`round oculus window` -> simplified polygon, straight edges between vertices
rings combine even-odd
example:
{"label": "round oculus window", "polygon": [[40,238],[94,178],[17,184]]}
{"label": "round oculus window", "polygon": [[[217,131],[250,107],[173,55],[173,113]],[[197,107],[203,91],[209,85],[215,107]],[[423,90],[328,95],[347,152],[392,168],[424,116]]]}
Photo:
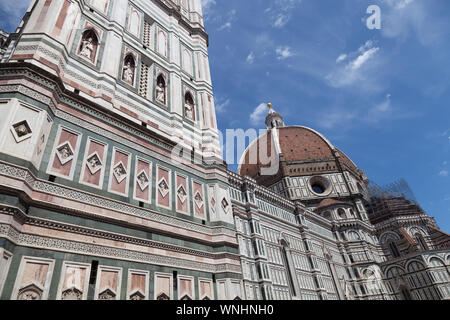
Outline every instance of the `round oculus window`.
{"label": "round oculus window", "polygon": [[314,192],[318,194],[323,194],[325,191],[322,185],[316,183],[311,186]]}
{"label": "round oculus window", "polygon": [[331,185],[330,181],[326,178],[322,176],[316,176],[309,179],[309,187],[310,189],[315,195],[320,196],[325,196],[331,193]]}

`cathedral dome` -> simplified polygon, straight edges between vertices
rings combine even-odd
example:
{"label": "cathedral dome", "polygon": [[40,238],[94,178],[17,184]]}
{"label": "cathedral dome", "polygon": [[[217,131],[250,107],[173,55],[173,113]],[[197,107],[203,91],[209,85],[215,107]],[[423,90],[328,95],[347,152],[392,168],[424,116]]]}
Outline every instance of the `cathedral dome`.
{"label": "cathedral dome", "polygon": [[[345,171],[353,172],[357,176],[362,176],[362,172],[358,168],[353,161],[337,148],[326,138],[318,132],[310,128],[302,126],[286,126],[279,114],[270,109],[268,117],[266,119],[267,131],[248,146],[241,158],[238,171],[240,175],[249,176],[264,184],[264,181],[270,176],[279,178],[279,177],[288,175],[293,176],[307,176]],[[267,121],[275,115],[282,121]],[[276,172],[267,168],[274,168],[273,164],[279,162]]]}
{"label": "cathedral dome", "polygon": [[[268,161],[262,161],[261,156],[266,156],[272,160],[276,160],[276,152],[282,155],[284,161],[301,163],[314,162],[318,163],[329,160],[335,161],[336,157],[340,157],[342,164],[353,170],[358,171],[357,165],[341,151],[330,143],[324,136],[312,129],[300,126],[287,126],[269,130],[253,142],[245,151],[240,161],[239,174],[252,177],[256,177],[262,168],[266,167]],[[276,138],[273,131],[277,131]],[[258,161],[252,161],[254,157]]]}

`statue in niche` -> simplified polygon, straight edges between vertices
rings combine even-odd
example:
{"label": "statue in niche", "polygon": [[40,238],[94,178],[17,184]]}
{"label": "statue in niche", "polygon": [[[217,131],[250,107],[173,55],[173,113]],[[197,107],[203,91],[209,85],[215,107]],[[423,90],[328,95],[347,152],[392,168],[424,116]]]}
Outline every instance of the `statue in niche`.
{"label": "statue in niche", "polygon": [[79,50],[79,55],[88,59],[92,62],[94,61],[97,50],[98,43],[98,39],[94,31],[92,30],[86,30],[83,34],[82,39]]}
{"label": "statue in niche", "polygon": [[165,104],[166,96],[166,87],[164,79],[161,74],[157,79],[156,94],[156,100],[164,104]]}
{"label": "statue in niche", "polygon": [[185,117],[189,119],[194,120],[194,101],[192,96],[190,92],[187,92],[185,95]]}
{"label": "statue in niche", "polygon": [[82,41],[80,55],[85,57],[89,59],[90,61],[92,58],[92,54],[94,50],[94,47],[93,40],[90,36],[89,38]]}
{"label": "statue in niche", "polygon": [[125,59],[125,63],[124,63],[122,79],[123,80],[128,83],[132,85],[134,82],[135,69],[135,65],[133,57],[130,55],[128,55]]}

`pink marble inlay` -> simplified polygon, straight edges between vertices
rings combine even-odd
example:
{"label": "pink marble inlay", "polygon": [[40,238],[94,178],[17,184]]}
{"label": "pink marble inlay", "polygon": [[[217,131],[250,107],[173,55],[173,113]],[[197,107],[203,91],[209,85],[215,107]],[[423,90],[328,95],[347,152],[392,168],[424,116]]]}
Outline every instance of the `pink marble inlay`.
{"label": "pink marble inlay", "polygon": [[[188,198],[188,194],[187,183],[186,178],[181,176],[177,176],[176,186],[177,186],[176,194],[177,211],[183,212],[186,213],[188,212],[188,205],[189,203]],[[181,185],[183,190],[179,189]]]}
{"label": "pink marble inlay", "polygon": [[87,163],[85,169],[84,173],[83,182],[84,182],[98,186],[100,183],[101,177],[104,167],[103,158],[105,147],[104,145],[94,142],[96,141],[91,141],[89,147],[89,149],[87,155],[88,158],[97,151],[98,156],[102,162],[101,167],[102,165],[102,168],[93,174],[91,172],[88,167]]}
{"label": "pink marble inlay", "polygon": [[[203,190],[202,185],[194,181],[193,186],[194,208],[194,211],[195,215],[203,219],[205,218],[205,206]],[[198,198],[197,194],[199,194],[202,201],[198,201],[201,200]],[[196,195],[197,196],[197,200],[196,197]]]}
{"label": "pink marble inlay", "polygon": [[[135,194],[136,198],[146,201],[150,201],[150,191],[151,193],[150,184],[151,179],[150,168],[150,164],[141,160],[137,160],[137,170],[136,174],[138,179],[139,179],[139,175],[143,172],[145,172],[146,177],[141,179],[143,179],[141,183],[144,187],[143,191],[141,187],[139,184],[137,180],[135,183],[135,188],[136,192]],[[144,180],[148,180],[147,182]]]}
{"label": "pink marble inlay", "polygon": [[[169,171],[165,169],[159,167],[158,172],[158,177],[157,182],[158,180],[158,185],[156,186],[158,197],[158,204],[162,206],[169,207],[170,207],[170,188],[171,190],[169,175]],[[161,188],[160,189],[161,179],[164,178],[169,189],[169,192],[164,196],[160,190]]]}
{"label": "pink marble inlay", "polygon": [[[114,170],[122,161],[122,163],[124,170],[128,171],[128,166],[129,156],[126,154],[122,152],[116,150],[114,156],[114,163],[111,168],[111,170]],[[114,173],[111,178],[112,180],[111,184],[111,188],[113,191],[125,194],[126,192],[126,187],[128,183],[128,178],[124,178],[119,184],[118,180],[114,177]],[[128,172],[126,172],[126,173],[128,177]]]}
{"label": "pink marble inlay", "polygon": [[[69,176],[73,162],[73,159],[69,161],[64,164],[62,164],[60,160],[56,154],[55,155],[52,167],[52,171],[61,175],[65,176]],[[76,148],[77,142],[79,136],[68,131],[64,130],[61,131],[60,139],[59,139],[57,147],[64,144],[65,142],[69,143],[74,153]],[[55,154],[58,150],[54,150]]]}

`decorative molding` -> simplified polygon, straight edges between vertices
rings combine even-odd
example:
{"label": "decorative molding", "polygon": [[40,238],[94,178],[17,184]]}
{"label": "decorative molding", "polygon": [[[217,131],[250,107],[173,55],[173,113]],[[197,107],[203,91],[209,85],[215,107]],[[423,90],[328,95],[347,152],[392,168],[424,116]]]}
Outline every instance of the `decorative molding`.
{"label": "decorative molding", "polygon": [[234,238],[237,235],[233,229],[226,227],[209,227],[187,221],[183,219],[160,213],[125,204],[124,203],[93,195],[89,193],[65,187],[48,182],[36,179],[28,170],[0,162],[0,174],[22,180],[31,188],[34,190],[63,197],[83,203],[92,205],[107,209],[119,211],[131,215],[136,215],[160,223],[209,235],[226,235]]}
{"label": "decorative molding", "polygon": [[224,272],[241,273],[240,265],[235,265],[227,263],[215,264],[210,264],[203,262],[192,261],[168,256],[162,256],[131,250],[79,242],[66,239],[60,239],[24,233],[20,232],[11,226],[4,224],[0,224],[0,237],[6,237],[17,245],[58,251],[76,253],[84,255],[97,256],[130,261],[137,261],[143,263],[168,266],[215,273]]}

